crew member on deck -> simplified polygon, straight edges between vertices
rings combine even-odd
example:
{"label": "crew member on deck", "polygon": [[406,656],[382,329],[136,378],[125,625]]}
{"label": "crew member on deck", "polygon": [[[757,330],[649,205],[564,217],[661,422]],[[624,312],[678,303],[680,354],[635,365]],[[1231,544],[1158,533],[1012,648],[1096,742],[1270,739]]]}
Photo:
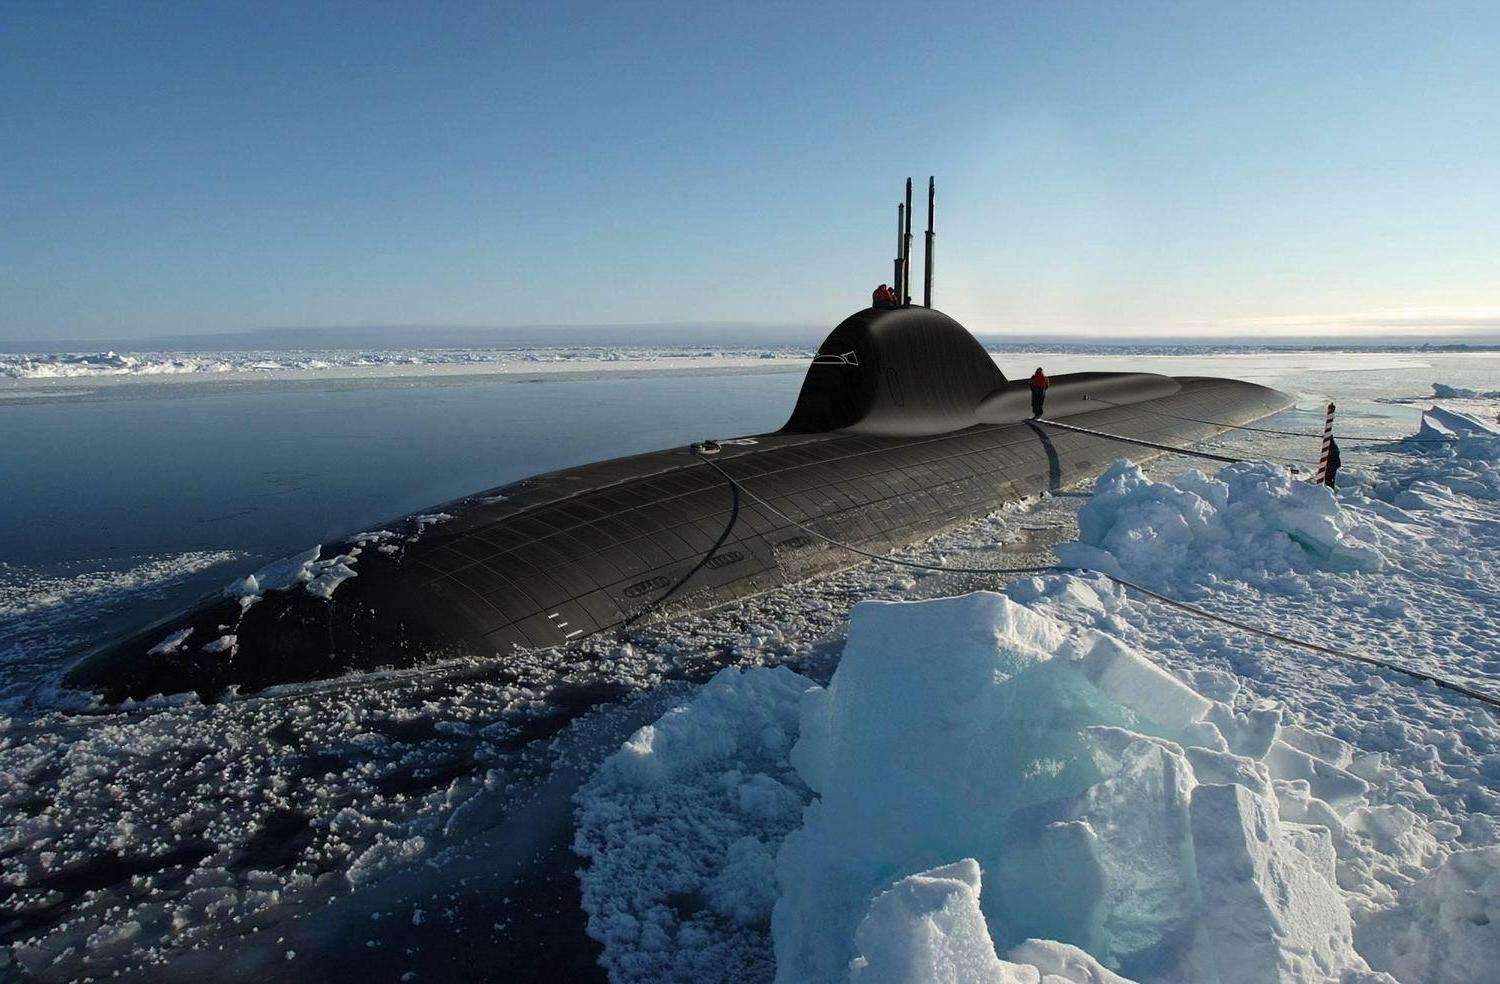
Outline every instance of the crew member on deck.
{"label": "crew member on deck", "polygon": [[1038,367],[1029,380],[1032,410],[1032,419],[1038,419],[1042,417],[1046,391],[1050,385],[1048,378],[1041,367]]}
{"label": "crew member on deck", "polygon": [[872,306],[878,308],[894,308],[898,306],[897,296],[894,290],[886,284],[882,283],[874,290],[872,298]]}
{"label": "crew member on deck", "polygon": [[1330,436],[1328,458],[1324,475],[1324,484],[1331,489],[1336,489],[1336,474],[1341,466],[1341,458],[1337,442]]}

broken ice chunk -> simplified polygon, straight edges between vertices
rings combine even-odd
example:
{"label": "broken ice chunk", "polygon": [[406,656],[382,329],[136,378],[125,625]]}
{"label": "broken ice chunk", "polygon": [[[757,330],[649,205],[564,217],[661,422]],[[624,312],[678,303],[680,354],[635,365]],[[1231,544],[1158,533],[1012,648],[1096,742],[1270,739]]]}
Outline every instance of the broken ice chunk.
{"label": "broken ice chunk", "polygon": [[1369,787],[1365,781],[1343,769],[1308,754],[1278,739],[1272,745],[1264,760],[1274,778],[1284,780],[1302,779],[1308,782],[1313,796],[1345,811],[1364,803]]}
{"label": "broken ice chunk", "polygon": [[854,936],[858,953],[849,966],[849,980],[855,984],[906,984],[929,981],[956,984],[992,984],[998,982],[1037,984],[1040,974],[1008,971],[996,954],[979,902],[981,878],[979,863],[970,858],[904,878],[874,899]]}
{"label": "broken ice chunk", "polygon": [[1353,922],[1335,882],[1335,856],[1327,829],[1281,823],[1271,802],[1238,785],[1204,784],[1193,790],[1191,806],[1192,843],[1203,907],[1201,938],[1221,984],[1286,984],[1309,981],[1337,981],[1346,969],[1361,971],[1369,969],[1353,948]]}
{"label": "broken ice chunk", "polygon": [[165,655],[181,650],[186,640],[194,633],[191,626],[172,633],[148,650],[148,655]]}

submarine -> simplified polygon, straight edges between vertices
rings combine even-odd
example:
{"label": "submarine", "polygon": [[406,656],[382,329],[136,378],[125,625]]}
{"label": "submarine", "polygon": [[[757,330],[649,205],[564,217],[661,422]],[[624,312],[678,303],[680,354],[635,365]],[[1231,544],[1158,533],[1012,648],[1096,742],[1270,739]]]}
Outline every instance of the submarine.
{"label": "submarine", "polygon": [[911,181],[898,214],[894,304],[857,310],[834,328],[815,352],[786,425],[772,433],[720,439],[558,470],[479,492],[293,557],[243,578],[190,610],[88,654],[65,676],[65,683],[112,701],[191,691],[206,699],[381,668],[408,668],[450,659],[504,659],[520,648],[555,647],[626,628],[640,619],[704,610],[916,543],[1010,503],[1095,478],[1122,454],[1122,443],[1190,444],[1281,411],[1294,402],[1286,393],[1240,380],[1089,371],[1052,377],[1043,420],[1031,420],[1028,384],[1006,377],[972,333],[932,306],[935,183],[929,179],[922,304],[911,302]]}

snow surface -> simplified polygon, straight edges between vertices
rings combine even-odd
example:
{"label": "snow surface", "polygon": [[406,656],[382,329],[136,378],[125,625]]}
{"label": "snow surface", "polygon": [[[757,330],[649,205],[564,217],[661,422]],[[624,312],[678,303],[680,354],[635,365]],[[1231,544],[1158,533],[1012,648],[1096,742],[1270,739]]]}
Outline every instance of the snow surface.
{"label": "snow surface", "polygon": [[[772,971],[766,949],[738,935],[712,932],[716,924],[764,925],[775,902],[775,845],[799,820],[809,793],[786,759],[797,728],[798,700],[812,682],[783,667],[743,672],[733,667],[720,671],[693,699],[637,733],[603,766],[580,794],[575,850],[594,861],[584,881],[583,901],[591,935],[605,943],[605,960],[614,978],[629,980],[682,980],[708,975],[716,979],[765,978]],[[703,900],[697,912],[681,913],[673,900],[685,896]]]}
{"label": "snow surface", "polygon": [[1398,907],[1368,921],[1361,941],[1383,965],[1402,981],[1478,979],[1500,967],[1500,886],[1500,847],[1456,852],[1412,887]]}

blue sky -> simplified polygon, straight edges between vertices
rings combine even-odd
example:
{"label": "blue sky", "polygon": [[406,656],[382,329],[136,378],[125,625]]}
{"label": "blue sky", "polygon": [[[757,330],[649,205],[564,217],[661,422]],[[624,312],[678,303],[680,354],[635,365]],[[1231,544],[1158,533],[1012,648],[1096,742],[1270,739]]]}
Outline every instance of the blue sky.
{"label": "blue sky", "polygon": [[938,306],[980,331],[1171,334],[1500,330],[1500,5],[1375,3],[569,4],[15,4],[0,12],[0,341],[230,331],[269,326],[755,322],[834,324],[888,277],[901,178],[939,178]]}

